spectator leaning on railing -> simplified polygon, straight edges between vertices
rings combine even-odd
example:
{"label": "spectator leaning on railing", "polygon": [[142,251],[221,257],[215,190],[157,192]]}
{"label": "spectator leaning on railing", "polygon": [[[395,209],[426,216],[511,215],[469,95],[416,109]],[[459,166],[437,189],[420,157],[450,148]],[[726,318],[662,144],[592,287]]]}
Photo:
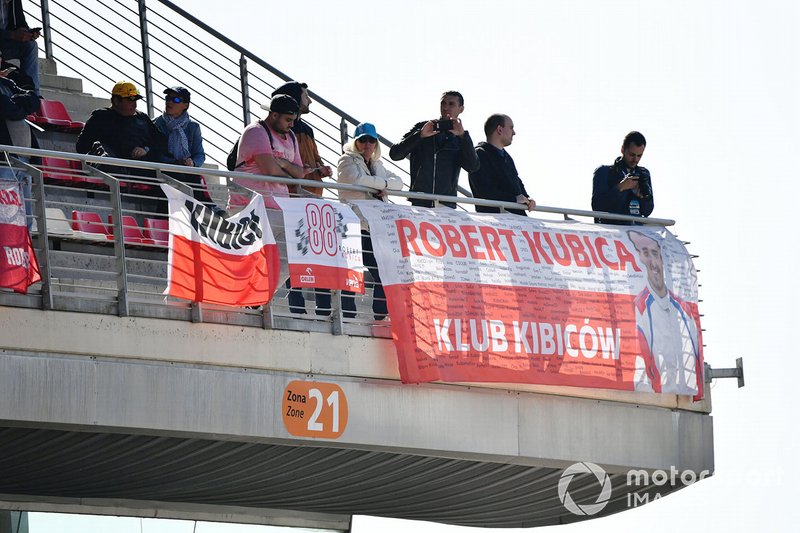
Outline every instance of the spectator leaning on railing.
{"label": "spectator leaning on railing", "polygon": [[[272,100],[269,106],[261,105],[270,112],[265,119],[247,126],[239,139],[236,157],[235,171],[265,176],[288,177],[302,179],[308,171],[303,166],[296,137],[291,129],[299,113],[299,104],[289,95],[277,95]],[[281,269],[277,283],[278,287],[283,286],[289,278],[286,250],[285,227],[281,211],[273,197],[289,197],[289,187],[285,184],[246,178],[233,178],[234,183],[262,194],[272,230],[277,243],[281,259]],[[231,207],[240,207],[249,204],[249,196],[233,192],[230,196]]]}
{"label": "spectator leaning on railing", "polygon": [[[384,201],[388,190],[402,190],[402,179],[385,168],[380,159],[381,152],[375,127],[369,123],[362,123],[356,128],[354,140],[344,147],[344,153],[338,162],[337,175],[339,183],[344,183],[365,186],[376,190],[372,193],[340,190],[340,199],[346,200],[357,199],[373,199]],[[375,320],[383,320],[388,314],[386,300],[373,250],[368,226],[362,221],[362,237],[363,259],[374,281],[372,308]],[[356,314],[356,307],[353,292],[342,291],[341,301],[344,317],[353,318]]]}
{"label": "spectator leaning on railing", "polygon": [[[303,165],[307,172],[303,179],[322,181],[324,177],[332,177],[332,169],[322,162],[314,137],[314,132],[308,123],[302,120],[302,115],[309,113],[309,107],[312,102],[308,94],[307,84],[291,81],[279,87],[272,94],[273,98],[281,93],[290,96],[296,100],[299,106],[299,114],[293,125],[292,130],[296,137]],[[293,289],[287,281],[289,307],[291,312],[298,314],[306,314],[305,301],[302,289]],[[329,315],[331,311],[331,302],[330,291],[326,289],[314,289],[316,310],[316,315]],[[322,194],[322,188],[305,186],[302,188],[319,198]]]}
{"label": "spectator leaning on railing", "polygon": [[[514,124],[511,118],[502,114],[493,114],[487,120],[484,127],[487,141],[479,143],[476,149],[480,163],[479,170],[469,173],[469,182],[474,198],[523,203],[526,209],[511,209],[507,211],[518,215],[527,216],[525,210],[532,210],[536,204],[534,200],[530,198],[519,176],[512,157],[508,154],[505,148],[511,144],[515,133]],[[474,209],[478,212],[501,213],[501,208],[477,205]]]}

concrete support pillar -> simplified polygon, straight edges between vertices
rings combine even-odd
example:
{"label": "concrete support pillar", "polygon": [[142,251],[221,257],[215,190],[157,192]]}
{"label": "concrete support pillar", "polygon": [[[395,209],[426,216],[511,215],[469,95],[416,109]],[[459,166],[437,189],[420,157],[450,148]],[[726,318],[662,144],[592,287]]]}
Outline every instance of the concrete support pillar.
{"label": "concrete support pillar", "polygon": [[28,533],[28,513],[23,511],[0,511],[0,533]]}

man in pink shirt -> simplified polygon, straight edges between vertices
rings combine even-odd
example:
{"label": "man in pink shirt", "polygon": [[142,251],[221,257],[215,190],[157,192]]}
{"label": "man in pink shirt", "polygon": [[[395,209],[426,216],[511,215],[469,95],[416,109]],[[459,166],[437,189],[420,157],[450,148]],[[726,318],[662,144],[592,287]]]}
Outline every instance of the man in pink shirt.
{"label": "man in pink shirt", "polygon": [[[297,141],[291,129],[299,114],[299,105],[292,97],[285,95],[278,95],[272,99],[268,109],[269,113],[265,119],[246,127],[239,141],[236,171],[266,176],[303,178],[307,172],[303,166]],[[278,209],[277,203],[273,200],[274,196],[288,197],[289,193],[287,185],[254,179],[234,178],[235,183],[262,194],[267,208]],[[247,205],[248,199],[241,195],[231,195],[231,206]]]}
{"label": "man in pink shirt", "polygon": [[[299,104],[289,95],[277,95],[272,100],[269,107],[261,106],[270,112],[265,119],[246,127],[239,141],[235,171],[265,176],[281,177],[302,179],[311,169],[304,169],[297,141],[291,129],[299,114]],[[287,260],[283,216],[273,197],[289,197],[289,185],[257,179],[233,178],[234,183],[258,193],[263,196],[270,224],[280,253],[281,267],[277,287],[283,286],[289,276]],[[248,195],[232,193],[230,197],[230,207],[240,207],[246,205],[249,201]],[[296,192],[294,185],[291,192]]]}

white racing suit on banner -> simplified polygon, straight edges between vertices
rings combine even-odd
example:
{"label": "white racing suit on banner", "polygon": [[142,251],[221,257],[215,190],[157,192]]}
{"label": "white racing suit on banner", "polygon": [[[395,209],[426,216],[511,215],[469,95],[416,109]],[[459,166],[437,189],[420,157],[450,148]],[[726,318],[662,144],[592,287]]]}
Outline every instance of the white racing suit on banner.
{"label": "white racing suit on banner", "polygon": [[697,326],[687,310],[683,301],[671,292],[662,298],[653,293],[648,285],[635,299],[635,314],[641,355],[636,357],[636,367],[635,382],[636,390],[677,394],[696,395],[699,389],[697,363],[699,359],[699,352]]}

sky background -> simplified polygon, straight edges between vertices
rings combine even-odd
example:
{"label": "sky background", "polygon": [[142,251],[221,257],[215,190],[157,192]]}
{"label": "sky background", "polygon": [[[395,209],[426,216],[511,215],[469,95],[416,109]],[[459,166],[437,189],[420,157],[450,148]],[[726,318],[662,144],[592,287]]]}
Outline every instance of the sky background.
{"label": "sky background", "polygon": [[[641,163],[652,171],[656,217],[677,219],[673,232],[690,243],[699,273],[706,361],[714,367],[732,367],[743,356],[747,386],[737,390],[735,380],[721,380],[712,385],[716,472],[714,477],[651,504],[602,519],[557,528],[563,533],[645,530],[649,532],[795,530],[792,511],[798,496],[796,443],[800,418],[789,394],[800,376],[794,337],[800,322],[795,310],[800,239],[791,232],[799,190],[797,168],[799,105],[800,2],[769,0],[510,1],[373,1],[368,3],[319,1],[267,2],[263,0],[176,0],[177,4],[357,118],[375,123],[380,134],[397,141],[416,121],[437,117],[439,95],[446,89],[459,89],[466,98],[462,120],[476,142],[483,139],[482,126],[487,116],[498,111],[512,116],[518,133],[509,149],[530,194],[542,205],[589,209],[593,168],[614,162],[625,134],[634,129],[644,133],[649,143]],[[30,515],[31,531],[191,532],[193,522]],[[353,532],[464,533],[474,529],[356,516]],[[196,532],[269,532],[261,527],[199,524]]]}

